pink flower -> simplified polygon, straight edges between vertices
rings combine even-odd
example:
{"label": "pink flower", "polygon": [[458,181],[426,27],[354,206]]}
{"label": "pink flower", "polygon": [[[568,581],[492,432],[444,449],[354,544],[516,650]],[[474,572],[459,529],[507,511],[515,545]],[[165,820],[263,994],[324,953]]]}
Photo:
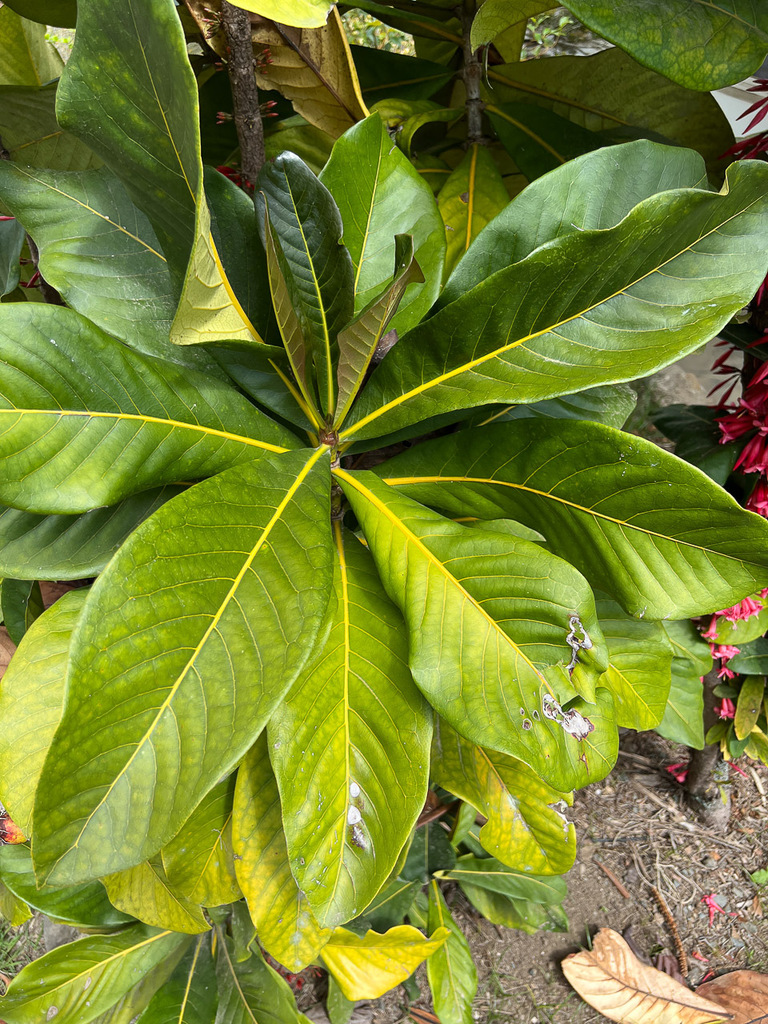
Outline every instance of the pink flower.
{"label": "pink flower", "polygon": [[732,645],[710,645],[712,657],[727,660],[739,654],[741,649]]}
{"label": "pink flower", "polygon": [[739,774],[745,778],[749,778],[748,777],[745,771],[732,760],[729,764],[731,770]]}
{"label": "pink flower", "polygon": [[709,914],[709,926],[712,927],[716,913],[727,914],[730,916],[737,916],[736,912],[727,912],[716,902],[714,893],[703,896],[700,902],[703,902],[707,907]]}
{"label": "pink flower", "polygon": [[[722,698],[720,702],[714,706],[714,710],[721,720],[733,719],[735,715],[736,707],[733,701],[729,698]],[[730,673],[730,678],[734,677],[734,673]],[[728,672],[729,670],[723,670]]]}
{"label": "pink flower", "polygon": [[758,615],[763,609],[762,603],[752,597],[747,597],[737,604],[716,614],[721,615],[728,621],[735,623],[741,620],[746,620],[750,618],[754,615]]}
{"label": "pink flower", "polygon": [[746,508],[764,517],[768,518],[768,481],[760,478],[746,502]]}
{"label": "pink flower", "polygon": [[701,634],[702,638],[712,641],[717,640],[717,631],[718,627],[716,615],[712,617],[708,630]]}
{"label": "pink flower", "polygon": [[679,783],[682,784],[685,782],[688,772],[688,767],[686,763],[678,763],[672,764],[666,767],[666,771]]}
{"label": "pink flower", "polygon": [[[736,677],[736,673],[731,670],[725,666],[722,666],[718,672],[718,678],[723,679],[732,679]],[[733,717],[732,715],[728,717]]]}

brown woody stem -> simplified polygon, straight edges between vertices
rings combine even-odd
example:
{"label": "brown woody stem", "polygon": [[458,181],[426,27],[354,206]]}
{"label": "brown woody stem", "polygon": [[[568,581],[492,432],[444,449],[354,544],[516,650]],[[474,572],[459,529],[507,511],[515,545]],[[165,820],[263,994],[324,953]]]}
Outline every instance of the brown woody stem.
{"label": "brown woody stem", "polygon": [[470,145],[480,142],[483,138],[482,114],[484,106],[481,96],[480,87],[482,76],[482,66],[478,56],[478,51],[473,51],[470,42],[471,27],[476,11],[475,0],[464,0],[462,10],[463,65],[462,72],[466,95],[467,125],[467,138]]}
{"label": "brown woody stem", "polygon": [[241,150],[241,172],[247,183],[254,185],[265,160],[264,136],[255,71],[250,19],[247,12],[230,4],[227,0],[222,0],[221,11],[222,24],[226,35],[229,49],[229,58],[227,66],[233,98],[235,126]]}

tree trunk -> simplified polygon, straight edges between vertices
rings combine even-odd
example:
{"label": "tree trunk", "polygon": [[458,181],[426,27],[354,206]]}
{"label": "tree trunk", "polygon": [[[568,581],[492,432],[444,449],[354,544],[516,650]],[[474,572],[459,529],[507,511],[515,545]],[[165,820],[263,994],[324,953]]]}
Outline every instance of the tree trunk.
{"label": "tree trunk", "polygon": [[[722,831],[726,829],[729,820],[731,803],[730,792],[719,785],[717,779],[718,769],[722,762],[719,745],[707,745],[701,750],[694,750],[690,763],[686,783],[686,791],[689,804],[697,813],[707,827]],[[717,669],[713,668],[704,678],[704,734],[718,721],[714,708],[715,702],[714,688],[718,684]]]}

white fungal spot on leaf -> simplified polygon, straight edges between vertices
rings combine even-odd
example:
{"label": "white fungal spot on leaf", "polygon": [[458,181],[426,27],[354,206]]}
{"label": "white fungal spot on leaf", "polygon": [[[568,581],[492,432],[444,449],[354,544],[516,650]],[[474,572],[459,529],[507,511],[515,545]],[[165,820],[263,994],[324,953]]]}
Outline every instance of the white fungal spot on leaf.
{"label": "white fungal spot on leaf", "polygon": [[580,741],[585,739],[594,729],[594,724],[574,708],[564,712],[559,703],[550,695],[545,695],[542,700],[542,712],[545,717],[561,725],[564,731]]}
{"label": "white fungal spot on leaf", "polygon": [[360,812],[357,807],[350,806],[348,810],[347,817],[347,821],[349,825],[356,825],[362,820],[362,816]]}
{"label": "white fungal spot on leaf", "polygon": [[353,780],[350,784],[349,790],[351,798],[357,798],[360,794],[361,790],[359,785]]}

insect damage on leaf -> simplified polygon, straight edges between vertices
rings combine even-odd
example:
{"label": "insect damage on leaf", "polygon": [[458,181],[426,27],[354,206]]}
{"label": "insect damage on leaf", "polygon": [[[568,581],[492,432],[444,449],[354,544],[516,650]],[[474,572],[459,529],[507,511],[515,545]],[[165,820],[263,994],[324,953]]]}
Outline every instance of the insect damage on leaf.
{"label": "insect damage on leaf", "polygon": [[551,695],[545,694],[542,700],[542,711],[545,717],[560,724],[566,732],[573,736],[578,740],[584,740],[595,728],[592,722],[575,709],[564,711],[558,702]]}
{"label": "insect damage on leaf", "polygon": [[[569,619],[569,632],[566,637],[566,641],[572,650],[572,656],[567,668],[571,675],[578,661],[579,650],[588,650],[593,647],[593,643],[588,633],[582,624],[578,615],[572,615]],[[577,637],[576,632],[578,629],[583,635],[581,639]]]}

